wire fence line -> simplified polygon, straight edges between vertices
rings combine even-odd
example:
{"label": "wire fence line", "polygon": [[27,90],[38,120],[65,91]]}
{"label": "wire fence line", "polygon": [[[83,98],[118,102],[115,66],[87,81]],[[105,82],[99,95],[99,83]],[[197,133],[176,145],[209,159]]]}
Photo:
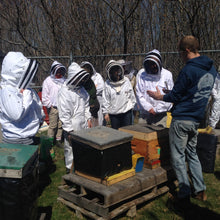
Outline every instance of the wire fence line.
{"label": "wire fence line", "polygon": [[[75,56],[71,54],[68,56],[56,56],[28,57],[30,58],[38,60],[40,64],[39,71],[33,86],[31,87],[39,91],[42,85],[43,81],[50,73],[50,68],[53,61],[56,60],[61,63],[67,67],[73,62],[77,62],[79,65],[83,61],[88,61],[92,63],[97,72],[98,72],[102,75],[105,80],[106,76],[105,68],[106,64],[112,59],[116,60],[123,59],[128,61],[132,61],[134,69],[140,70],[143,66],[143,61],[146,53],[132,53],[130,54],[118,54],[96,55],[85,55]],[[181,68],[185,65],[179,56],[178,52],[174,51],[170,51],[168,52],[161,52],[163,67],[167,69],[172,72],[174,81],[175,81]],[[213,61],[217,70],[220,65],[220,50],[203,50],[199,51],[201,55],[205,55],[210,57]]]}

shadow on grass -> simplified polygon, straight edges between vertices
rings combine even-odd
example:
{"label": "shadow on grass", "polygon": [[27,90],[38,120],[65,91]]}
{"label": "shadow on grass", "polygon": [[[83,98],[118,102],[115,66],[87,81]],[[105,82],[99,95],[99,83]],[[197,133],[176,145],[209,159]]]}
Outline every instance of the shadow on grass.
{"label": "shadow on grass", "polygon": [[217,172],[214,172],[215,177],[219,180],[220,180],[220,171],[215,171]]}
{"label": "shadow on grass", "polygon": [[219,220],[220,218],[220,214],[214,212],[205,207],[201,207],[195,204],[191,203],[190,207],[186,208],[181,208],[183,209],[177,208],[175,208],[175,204],[174,204],[168,200],[167,202],[167,206],[169,210],[175,212],[175,214],[176,214],[182,217],[186,220],[197,220],[195,219],[201,220],[205,220],[209,219],[214,220]]}
{"label": "shadow on grass", "polygon": [[52,207],[50,206],[46,206],[48,207],[38,207],[38,215],[37,219],[50,220],[52,215]]}
{"label": "shadow on grass", "polygon": [[46,163],[40,163],[39,176],[39,183],[38,187],[39,191],[39,197],[43,192],[43,191],[47,185],[48,186],[51,182],[51,180],[49,175],[54,172],[56,171],[56,165],[51,161],[50,161]]}

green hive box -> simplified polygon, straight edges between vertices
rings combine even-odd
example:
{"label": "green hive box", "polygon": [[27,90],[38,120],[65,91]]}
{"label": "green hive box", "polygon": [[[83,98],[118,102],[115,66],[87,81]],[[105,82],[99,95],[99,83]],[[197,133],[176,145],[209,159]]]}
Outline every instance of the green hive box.
{"label": "green hive box", "polygon": [[38,152],[38,146],[32,145],[5,144],[4,144],[0,144],[0,209],[1,219],[22,219],[26,220],[29,219],[33,220],[37,219],[37,208],[38,186],[38,182],[39,178],[38,173],[38,163],[39,159]]}
{"label": "green hive box", "polygon": [[27,145],[7,144],[2,144],[1,142],[0,147],[0,178],[23,178],[28,172],[29,166],[33,165],[38,158],[38,146],[36,145]]}

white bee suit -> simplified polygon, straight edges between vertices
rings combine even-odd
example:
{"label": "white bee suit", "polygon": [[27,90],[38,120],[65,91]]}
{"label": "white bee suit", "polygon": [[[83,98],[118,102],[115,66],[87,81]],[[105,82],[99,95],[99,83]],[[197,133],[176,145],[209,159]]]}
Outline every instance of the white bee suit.
{"label": "white bee suit", "polygon": [[162,67],[162,59],[161,55],[159,51],[155,49],[147,53],[143,63],[143,68],[138,72],[137,76],[136,92],[137,102],[139,105],[139,123],[146,122],[153,125],[166,127],[167,116],[167,112],[171,109],[173,103],[168,103],[160,100],[156,100],[149,96],[147,92],[148,90],[152,91],[156,91],[157,87],[160,91],[160,93],[164,95],[163,89],[171,90],[173,87],[173,82],[172,73],[166,69]]}
{"label": "white bee suit", "polygon": [[209,118],[209,120],[208,122],[211,127],[214,128],[216,127],[216,125],[220,119],[220,74],[218,73],[216,77],[215,82],[213,87],[212,92],[213,103]]}
{"label": "white bee suit", "polygon": [[[91,114],[89,110],[89,95],[84,88],[80,86],[74,85],[74,81],[80,79],[79,82],[83,78],[86,73],[78,64],[72,63],[68,69],[68,77],[67,79],[61,88],[58,93],[58,98],[57,102],[58,106],[59,117],[62,122],[62,126],[65,133],[72,132],[79,130],[88,128],[88,122],[91,118]],[[66,168],[69,169],[71,168],[73,157],[72,147],[69,142],[67,136],[63,135],[65,136],[64,143],[64,152]]]}
{"label": "white bee suit", "polygon": [[167,103],[163,101],[156,100],[152,98],[147,94],[147,90],[151,90],[156,91],[156,87],[158,87],[161,93],[163,94],[165,93],[161,90],[166,87],[165,81],[166,82],[168,87],[167,89],[172,89],[173,87],[173,81],[171,72],[163,68],[162,67],[161,74],[159,75],[153,75],[147,74],[144,68],[139,71],[137,75],[139,76],[137,80],[136,89],[136,94],[138,101],[141,105],[141,108],[145,111],[149,111],[152,107],[156,113],[166,112],[170,110],[172,106],[172,103]]}
{"label": "white bee suit", "polygon": [[63,124],[62,126],[64,130],[68,132],[73,131],[81,130],[82,129],[87,128],[87,120],[91,118],[91,114],[89,110],[89,96],[84,87],[74,89],[74,90],[70,89],[69,87],[64,84],[61,88],[58,93],[58,103],[59,117]]}
{"label": "white bee suit", "polygon": [[[3,141],[7,143],[16,143],[31,144],[32,142],[30,138],[34,137],[38,130],[40,125],[43,121],[45,115],[43,111],[41,102],[38,96],[34,90],[27,88],[32,80],[35,74],[38,67],[37,63],[30,60],[23,56],[23,54],[19,52],[9,52],[3,60],[1,76],[0,103],[0,122],[2,126]],[[23,93],[20,92],[21,89],[24,89]]]}
{"label": "white bee suit", "polygon": [[119,114],[127,112],[132,109],[133,109],[136,103],[136,98],[134,94],[132,86],[128,78],[124,76],[123,80],[120,81],[116,83],[111,82],[109,79],[105,82],[105,88],[103,92],[103,103],[102,107],[104,115],[105,114]]}

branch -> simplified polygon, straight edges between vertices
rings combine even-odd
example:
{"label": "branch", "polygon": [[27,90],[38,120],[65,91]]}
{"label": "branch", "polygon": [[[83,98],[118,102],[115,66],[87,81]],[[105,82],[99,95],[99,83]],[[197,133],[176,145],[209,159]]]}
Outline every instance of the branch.
{"label": "branch", "polygon": [[23,43],[15,42],[4,39],[0,37],[0,40],[4,41],[10,44],[19,45],[23,45]]}
{"label": "branch", "polygon": [[126,17],[127,20],[134,12],[138,6],[141,0],[137,0],[134,4],[133,8],[132,6],[127,16]]}
{"label": "branch", "polygon": [[16,25],[17,29],[18,32],[21,37],[28,46],[36,50],[38,50],[38,48],[33,46],[30,42],[29,44],[29,42],[24,36],[20,29],[20,20],[19,22],[20,12],[19,7],[16,3],[17,15],[18,13],[17,21]]}
{"label": "branch", "polygon": [[105,3],[110,7],[112,11],[116,13],[122,20],[124,20],[123,16],[118,13],[106,0],[101,0],[105,2],[103,3]]}

